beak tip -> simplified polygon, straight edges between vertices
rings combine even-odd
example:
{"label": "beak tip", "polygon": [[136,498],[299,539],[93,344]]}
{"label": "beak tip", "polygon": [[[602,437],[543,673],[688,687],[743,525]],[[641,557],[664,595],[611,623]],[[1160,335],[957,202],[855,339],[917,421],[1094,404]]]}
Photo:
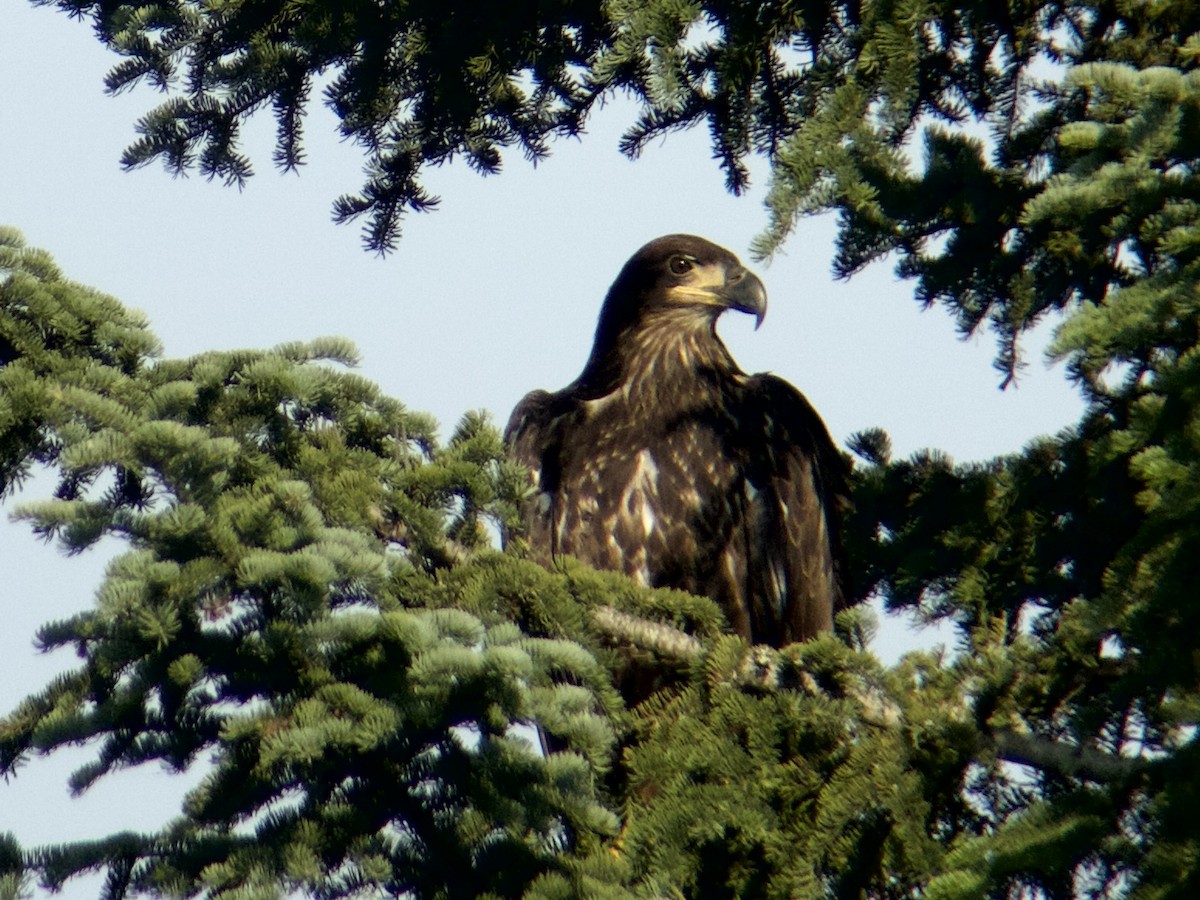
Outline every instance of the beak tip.
{"label": "beak tip", "polygon": [[724,295],[728,307],[753,315],[755,319],[755,331],[760,327],[767,311],[767,296],[765,287],[757,276],[740,268],[731,283],[727,283]]}

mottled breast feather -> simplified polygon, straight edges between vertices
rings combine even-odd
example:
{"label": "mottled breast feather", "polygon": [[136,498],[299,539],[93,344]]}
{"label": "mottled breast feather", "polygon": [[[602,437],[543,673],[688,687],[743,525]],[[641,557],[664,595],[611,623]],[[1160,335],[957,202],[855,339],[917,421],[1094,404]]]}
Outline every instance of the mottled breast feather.
{"label": "mottled breast feather", "polygon": [[598,568],[620,571],[648,586],[673,587],[708,596],[721,603],[735,631],[750,640],[781,646],[832,629],[832,614],[846,603],[836,506],[844,502],[843,461],[808,401],[784,380],[760,374],[686,390],[684,385],[663,383],[650,404],[619,394],[584,401],[570,388],[556,394],[531,392],[516,408],[505,432],[511,455],[531,469],[536,494],[526,508],[527,537],[536,557],[546,565],[559,555],[572,555]]}

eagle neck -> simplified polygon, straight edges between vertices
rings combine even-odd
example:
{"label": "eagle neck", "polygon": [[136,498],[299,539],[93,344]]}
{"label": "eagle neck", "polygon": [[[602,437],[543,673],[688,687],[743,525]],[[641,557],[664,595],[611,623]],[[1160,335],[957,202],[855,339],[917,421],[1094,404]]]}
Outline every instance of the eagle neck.
{"label": "eagle neck", "polygon": [[687,309],[679,309],[646,316],[626,326],[607,333],[599,328],[592,353],[579,380],[580,387],[593,399],[619,392],[644,398],[663,397],[676,394],[668,388],[677,385],[689,387],[686,396],[695,396],[697,387],[714,387],[720,376],[732,376],[741,373],[716,331],[716,316]]}

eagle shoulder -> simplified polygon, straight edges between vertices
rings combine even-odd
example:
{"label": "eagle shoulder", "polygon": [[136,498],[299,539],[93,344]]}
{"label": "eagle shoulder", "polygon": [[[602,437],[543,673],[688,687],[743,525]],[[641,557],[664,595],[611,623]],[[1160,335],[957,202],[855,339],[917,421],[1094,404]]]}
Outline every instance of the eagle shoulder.
{"label": "eagle shoulder", "polygon": [[545,443],[545,434],[554,417],[554,395],[541,389],[528,393],[514,409],[504,430],[503,440],[513,458],[536,471],[540,465]]}
{"label": "eagle shoulder", "polygon": [[537,557],[545,564],[558,555],[559,536],[557,524],[561,505],[558,493],[561,486],[564,442],[570,433],[571,412],[578,404],[569,388],[556,393],[536,389],[526,395],[515,408],[506,426],[503,438],[510,458],[526,467],[530,472],[531,502],[526,502],[524,516],[526,533]]}

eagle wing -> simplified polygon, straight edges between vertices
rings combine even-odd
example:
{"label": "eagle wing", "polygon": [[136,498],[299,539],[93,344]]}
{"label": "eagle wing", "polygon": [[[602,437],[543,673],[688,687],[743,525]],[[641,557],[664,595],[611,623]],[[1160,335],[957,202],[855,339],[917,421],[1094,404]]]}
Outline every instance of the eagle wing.
{"label": "eagle wing", "polygon": [[784,380],[766,374],[747,377],[736,417],[743,452],[744,490],[733,516],[741,521],[732,531],[742,539],[726,547],[725,568],[730,606],[748,620],[752,639],[780,646],[831,630],[833,614],[845,606],[848,594],[839,523],[841,511],[847,506],[844,461],[818,414],[801,393]]}
{"label": "eagle wing", "polygon": [[526,395],[513,411],[504,431],[504,442],[511,458],[530,469],[535,501],[525,503],[525,521],[527,535],[536,558],[543,564],[548,564],[557,552],[555,530],[549,525],[553,520],[553,509],[556,505],[558,474],[555,470],[561,438],[563,405],[560,394],[556,395],[543,390],[535,390]]}

